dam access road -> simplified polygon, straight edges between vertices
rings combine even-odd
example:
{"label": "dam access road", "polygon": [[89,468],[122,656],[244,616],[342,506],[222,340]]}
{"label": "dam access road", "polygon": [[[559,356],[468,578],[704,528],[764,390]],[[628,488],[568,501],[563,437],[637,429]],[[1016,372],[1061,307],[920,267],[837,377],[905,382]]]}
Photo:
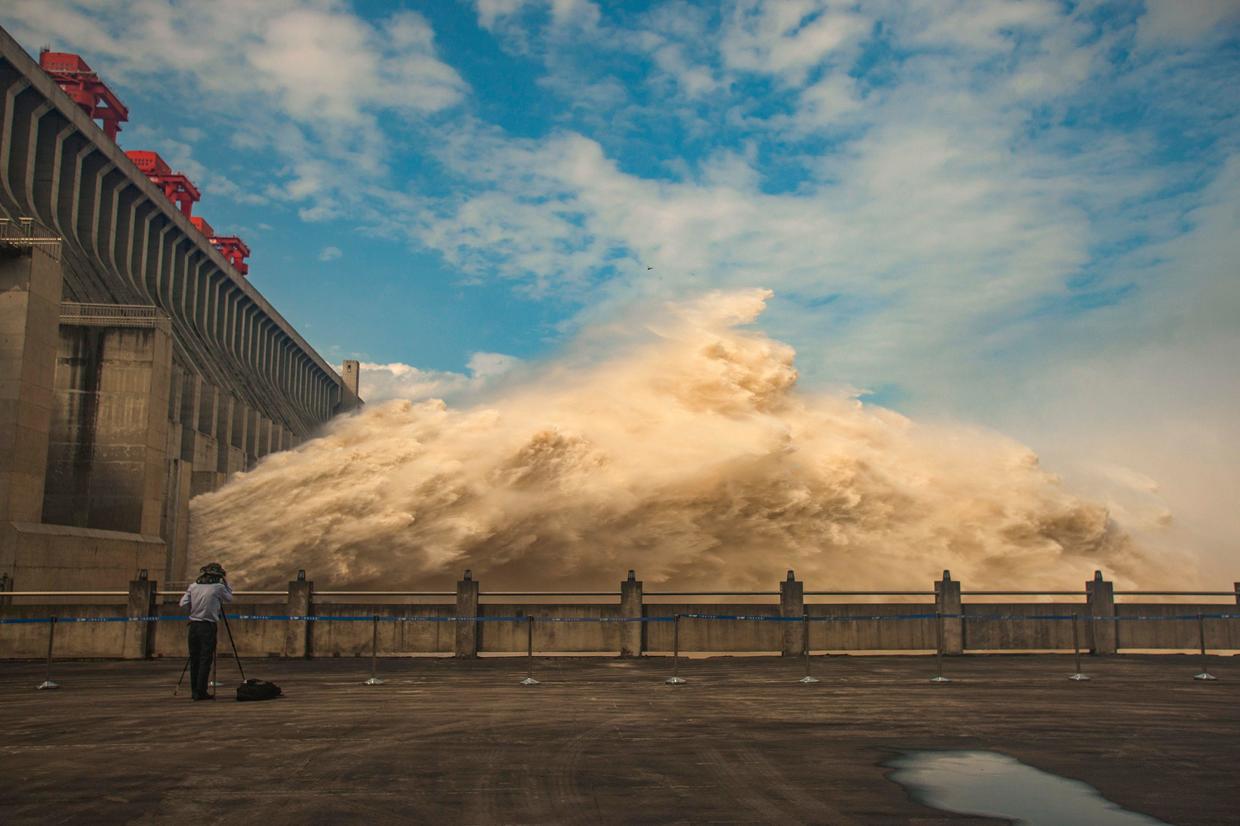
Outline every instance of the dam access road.
{"label": "dam access road", "polygon": [[182,661],[56,663],[58,691],[35,691],[44,674],[42,663],[0,663],[0,810],[6,823],[231,823],[293,824],[522,823],[991,823],[922,806],[888,778],[883,762],[905,749],[986,749],[1004,752],[1045,771],[1085,781],[1119,805],[1176,824],[1234,824],[1240,807],[1240,657],[1210,657],[1218,682],[1194,682],[1201,660],[1183,655],[1092,657],[1084,663],[1091,682],[1069,682],[1073,658],[1059,655],[947,657],[948,685],[933,685],[934,657],[815,657],[813,669],[821,684],[801,685],[801,659],[721,657],[681,661],[685,685],[665,686],[671,659],[551,658],[534,661],[538,686],[523,688],[524,658],[390,659],[380,662],[381,686],[365,686],[370,659],[250,660],[246,674],[280,682],[287,696],[265,704],[225,701],[237,679],[233,662],[220,659],[221,699],[198,703],[171,695]]}

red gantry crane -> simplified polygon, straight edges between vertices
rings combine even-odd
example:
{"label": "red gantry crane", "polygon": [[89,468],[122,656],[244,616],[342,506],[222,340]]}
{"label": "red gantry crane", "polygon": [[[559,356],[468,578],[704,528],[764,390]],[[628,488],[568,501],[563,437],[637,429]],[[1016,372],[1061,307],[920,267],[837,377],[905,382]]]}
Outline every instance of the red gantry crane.
{"label": "red gantry crane", "polygon": [[248,275],[248,266],[244,261],[250,254],[250,249],[238,236],[216,236],[211,225],[200,216],[193,216],[190,220],[193,225],[206,236],[212,245],[228,260],[231,265],[240,275],[244,276]]}
{"label": "red gantry crane", "polygon": [[[40,67],[93,119],[100,119],[103,131],[115,142],[121,123],[128,121],[128,110],[108,87],[79,55],[42,49],[39,57]],[[126,155],[180,210],[225,258],[240,275],[246,276],[249,270],[245,260],[250,254],[250,248],[237,236],[216,236],[210,224],[200,217],[192,215],[193,205],[201,199],[201,193],[183,173],[173,171],[157,152],[149,151],[127,151]]]}
{"label": "red gantry crane", "polygon": [[186,217],[191,217],[193,204],[200,200],[201,194],[191,181],[182,173],[173,171],[157,152],[149,151],[126,151],[126,155],[156,186],[160,187],[166,196],[177,205]]}
{"label": "red gantry crane", "polygon": [[237,236],[215,236],[210,239],[212,244],[230,263],[239,274],[245,277],[248,273],[248,266],[244,261],[250,254],[250,248]]}
{"label": "red gantry crane", "polygon": [[80,56],[76,54],[42,50],[39,57],[40,67],[93,119],[99,119],[103,130],[114,142],[121,128],[120,124],[128,120],[128,111],[126,107]]}

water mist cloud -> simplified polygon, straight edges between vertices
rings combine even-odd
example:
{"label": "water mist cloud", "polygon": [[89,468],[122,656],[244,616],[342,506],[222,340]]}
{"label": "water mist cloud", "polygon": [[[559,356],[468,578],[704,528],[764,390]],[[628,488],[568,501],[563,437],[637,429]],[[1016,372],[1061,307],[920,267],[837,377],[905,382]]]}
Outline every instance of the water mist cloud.
{"label": "water mist cloud", "polygon": [[482,403],[454,410],[441,401],[393,400],[338,419],[319,438],[264,460],[256,469],[193,501],[193,555],[220,559],[246,586],[277,586],[304,567],[319,584],[445,587],[467,567],[496,587],[609,587],[631,567],[648,582],[692,586],[769,587],[789,567],[817,586],[919,586],[946,567],[973,585],[1073,586],[1099,567],[1129,583],[1156,577],[1160,567],[1135,547],[1101,506],[1071,496],[1027,448],[993,433],[961,426],[918,423],[844,395],[800,393],[792,348],[746,326],[763,311],[768,291],[715,292],[691,302],[666,307],[638,333],[626,331],[624,348],[603,361],[566,357]]}

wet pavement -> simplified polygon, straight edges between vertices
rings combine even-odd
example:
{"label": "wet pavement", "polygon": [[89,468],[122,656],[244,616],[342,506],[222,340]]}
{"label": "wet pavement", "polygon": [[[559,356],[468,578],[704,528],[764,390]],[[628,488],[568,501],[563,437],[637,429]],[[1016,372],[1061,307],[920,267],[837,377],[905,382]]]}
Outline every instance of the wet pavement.
{"label": "wet pavement", "polygon": [[[0,663],[0,809],[5,823],[392,823],[1002,823],[929,808],[891,780],[883,764],[902,751],[922,749],[991,750],[1060,776],[1083,781],[1123,808],[1177,824],[1235,824],[1240,797],[1240,657],[1210,658],[1217,683],[1193,681],[1200,660],[1185,656],[1127,656],[1086,660],[1090,682],[1072,682],[1070,656],[989,656],[950,657],[943,662],[951,684],[931,685],[935,661],[928,657],[815,657],[816,684],[800,685],[801,660],[720,657],[681,662],[686,685],[668,686],[669,659],[549,658],[535,661],[536,687],[521,687],[526,665],[520,658],[382,660],[382,686],[365,686],[370,660],[252,661],[246,674],[280,682],[286,697],[263,703],[209,702],[171,696],[181,661],[57,663],[58,691],[34,691],[44,674],[41,663]],[[221,680],[236,683],[231,663],[220,660]]]}

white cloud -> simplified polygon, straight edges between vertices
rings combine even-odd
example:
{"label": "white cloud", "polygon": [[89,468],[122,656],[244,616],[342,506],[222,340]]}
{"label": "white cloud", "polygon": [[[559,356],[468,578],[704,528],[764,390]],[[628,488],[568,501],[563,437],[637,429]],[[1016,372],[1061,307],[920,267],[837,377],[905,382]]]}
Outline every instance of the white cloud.
{"label": "white cloud", "polygon": [[[470,89],[455,70],[437,57],[431,25],[415,11],[397,11],[376,22],[367,21],[336,0],[222,0],[210,3],[72,0],[50,5],[39,0],[17,0],[6,9],[5,24],[28,48],[47,43],[88,54],[90,63],[116,86],[152,86],[174,90],[208,122],[213,117],[233,131],[231,142],[250,151],[268,149],[285,159],[285,166],[272,170],[276,183],[261,195],[218,176],[203,176],[206,189],[244,203],[261,203],[264,196],[309,201],[301,210],[305,220],[321,220],[342,214],[348,202],[365,203],[365,182],[383,180],[391,148],[380,122],[393,117],[412,123],[454,107],[465,99]],[[143,119],[142,113],[131,111],[131,128]]]}
{"label": "white cloud", "polygon": [[475,0],[479,24],[483,29],[494,30],[502,19],[510,17],[535,4],[536,0]]}
{"label": "white cloud", "polygon": [[460,399],[478,393],[519,366],[522,361],[514,357],[497,353],[477,352],[469,360],[467,373],[421,369],[407,364],[362,362],[360,366],[360,395],[369,404],[395,399],[418,401],[430,399]]}
{"label": "white cloud", "polygon": [[479,25],[485,29],[494,31],[506,24],[513,23],[512,18],[534,11],[545,13],[554,27],[565,27],[592,28],[598,24],[601,14],[597,4],[588,0],[475,0]]}
{"label": "white cloud", "polygon": [[468,368],[473,378],[479,380],[494,378],[510,372],[521,363],[520,359],[506,354],[482,352],[476,352],[469,358]]}
{"label": "white cloud", "polygon": [[744,0],[734,5],[721,42],[721,51],[727,65],[736,69],[780,76],[791,84],[801,85],[809,71],[843,48],[855,42],[869,30],[872,23],[843,3],[831,3],[824,0]]}
{"label": "white cloud", "polygon": [[912,43],[962,47],[983,52],[1004,51],[1010,48],[1016,35],[1040,32],[1063,25],[1062,6],[1050,0],[952,0],[948,2],[931,0],[913,4],[903,30]]}
{"label": "white cloud", "polygon": [[838,123],[845,117],[861,108],[863,103],[858,94],[855,81],[845,75],[831,74],[803,90],[800,95],[798,118],[802,125],[821,128]]}
{"label": "white cloud", "polygon": [[341,258],[343,254],[342,250],[335,246],[325,246],[320,252],[317,259],[322,262],[329,262]]}
{"label": "white cloud", "polygon": [[1223,35],[1225,31],[1224,24],[1233,23],[1240,15],[1240,4],[1233,0],[1146,0],[1146,14],[1139,20],[1138,43],[1146,47],[1157,47],[1161,45],[1179,46]]}
{"label": "white cloud", "polygon": [[186,2],[152,3],[90,2],[75,0],[49,7],[46,3],[17,0],[5,19],[24,41],[77,46],[90,55],[93,67],[128,83],[178,78],[209,94],[196,102],[209,108],[253,103],[255,87],[264,94],[264,107],[275,103],[284,114],[312,128],[333,125],[354,126],[378,109],[414,112],[437,111],[459,102],[469,90],[457,72],[435,57],[434,35],[427,21],[415,12],[399,11],[374,26],[332,0],[222,0],[208,4]]}

